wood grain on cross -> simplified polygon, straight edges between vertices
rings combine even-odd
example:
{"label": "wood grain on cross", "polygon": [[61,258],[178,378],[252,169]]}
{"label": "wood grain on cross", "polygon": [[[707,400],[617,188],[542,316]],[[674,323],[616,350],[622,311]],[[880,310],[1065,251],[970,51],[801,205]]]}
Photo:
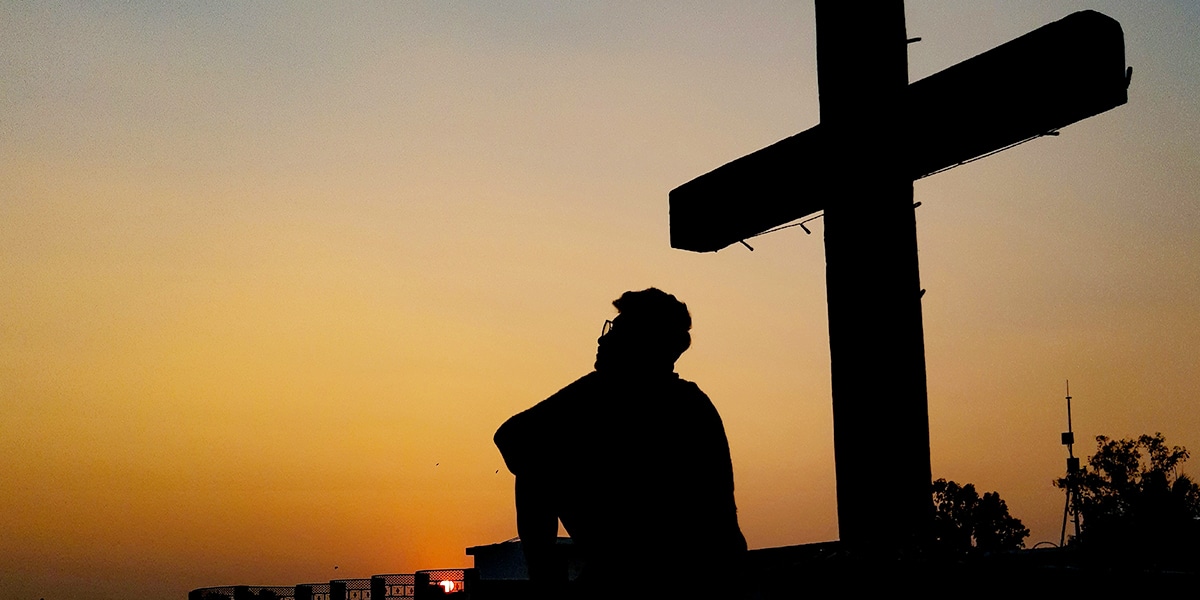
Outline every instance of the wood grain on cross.
{"label": "wood grain on cross", "polygon": [[927,540],[932,513],[926,376],[912,181],[916,179],[1058,129],[1127,102],[1123,32],[1116,21],[1093,11],[1081,11],[920,81],[909,85],[903,0],[852,2],[844,0],[816,0],[817,56],[821,124],[734,161],[678,187],[670,193],[671,245],[689,251],[715,251],[790,221],[824,210],[824,222],[839,529],[841,541],[858,546],[904,548]]}

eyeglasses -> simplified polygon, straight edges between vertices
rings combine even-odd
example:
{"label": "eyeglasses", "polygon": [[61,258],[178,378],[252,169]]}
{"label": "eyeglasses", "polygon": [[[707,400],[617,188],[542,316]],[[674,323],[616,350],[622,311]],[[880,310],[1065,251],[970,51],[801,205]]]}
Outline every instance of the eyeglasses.
{"label": "eyeglasses", "polygon": [[612,320],[606,320],[603,325],[602,330],[601,337],[603,337],[609,333],[610,333],[612,329],[614,324]]}

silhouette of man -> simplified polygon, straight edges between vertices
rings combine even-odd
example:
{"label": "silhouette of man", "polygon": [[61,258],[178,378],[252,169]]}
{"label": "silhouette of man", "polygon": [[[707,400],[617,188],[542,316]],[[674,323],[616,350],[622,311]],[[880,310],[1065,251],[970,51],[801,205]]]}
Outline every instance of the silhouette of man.
{"label": "silhouette of man", "polygon": [[720,416],[707,396],[696,385],[675,375],[674,362],[690,345],[691,318],[685,304],[659,289],[626,292],[613,303],[620,314],[606,323],[598,343],[595,370],[501,425],[494,439],[516,481],[517,525],[534,589],[544,596],[560,597],[566,588],[566,567],[553,552],[560,518],[584,561],[583,573],[572,586],[580,596],[631,597],[706,597],[721,587],[729,598],[729,580],[747,547],[737,521],[730,451]]}

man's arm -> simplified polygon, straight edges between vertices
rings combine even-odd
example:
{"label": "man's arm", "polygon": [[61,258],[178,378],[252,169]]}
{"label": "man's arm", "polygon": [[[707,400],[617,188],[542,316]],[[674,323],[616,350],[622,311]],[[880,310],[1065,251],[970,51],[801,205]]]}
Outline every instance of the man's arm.
{"label": "man's arm", "polygon": [[518,534],[521,540],[531,584],[535,592],[548,597],[557,597],[567,582],[567,570],[565,562],[556,552],[555,548],[558,528],[558,519],[553,502],[553,494],[548,482],[536,476],[527,474],[517,476],[515,485]]}
{"label": "man's arm", "polygon": [[555,549],[558,527],[558,515],[554,500],[554,483],[548,476],[544,453],[538,453],[541,432],[551,429],[542,422],[543,413],[536,407],[512,417],[502,425],[495,435],[494,440],[509,469],[515,476],[515,500],[517,515],[517,528],[526,560],[527,568],[535,594],[547,598],[561,597],[562,587],[567,583],[567,572],[565,560],[557,558]]}

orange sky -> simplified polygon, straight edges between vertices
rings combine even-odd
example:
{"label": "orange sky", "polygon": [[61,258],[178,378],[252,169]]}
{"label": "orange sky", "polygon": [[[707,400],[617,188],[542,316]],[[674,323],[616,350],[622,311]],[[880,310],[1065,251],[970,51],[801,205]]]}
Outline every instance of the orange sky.
{"label": "orange sky", "polygon": [[[515,536],[510,478],[490,440],[499,423],[590,370],[598,331],[621,291],[657,285],[690,304],[695,342],[677,370],[706,390],[723,415],[732,449],[742,525],[752,548],[837,538],[821,221],[756,239],[752,245],[700,256],[668,248],[667,191],[698,174],[815,124],[818,111],[810,2],[690,3],[688,8],[632,5],[413,3],[349,9],[307,4],[39,4],[0,3],[0,458],[0,586],[16,597],[180,597],[193,587],[239,583],[286,584],[471,564],[462,549]],[[1030,542],[1057,540],[1063,497],[1049,482],[1063,471],[1064,379],[1071,378],[1079,453],[1090,454],[1094,435],[1129,436],[1161,430],[1169,442],[1200,450],[1200,276],[1200,8],[1189,2],[910,2],[907,7],[912,80],[918,79],[1076,10],[1095,8],[1122,21],[1134,75],[1129,104],[1043,139],[916,183],[934,474],[999,492],[1033,532]],[[888,440],[866,440],[877,446],[886,469]]]}

